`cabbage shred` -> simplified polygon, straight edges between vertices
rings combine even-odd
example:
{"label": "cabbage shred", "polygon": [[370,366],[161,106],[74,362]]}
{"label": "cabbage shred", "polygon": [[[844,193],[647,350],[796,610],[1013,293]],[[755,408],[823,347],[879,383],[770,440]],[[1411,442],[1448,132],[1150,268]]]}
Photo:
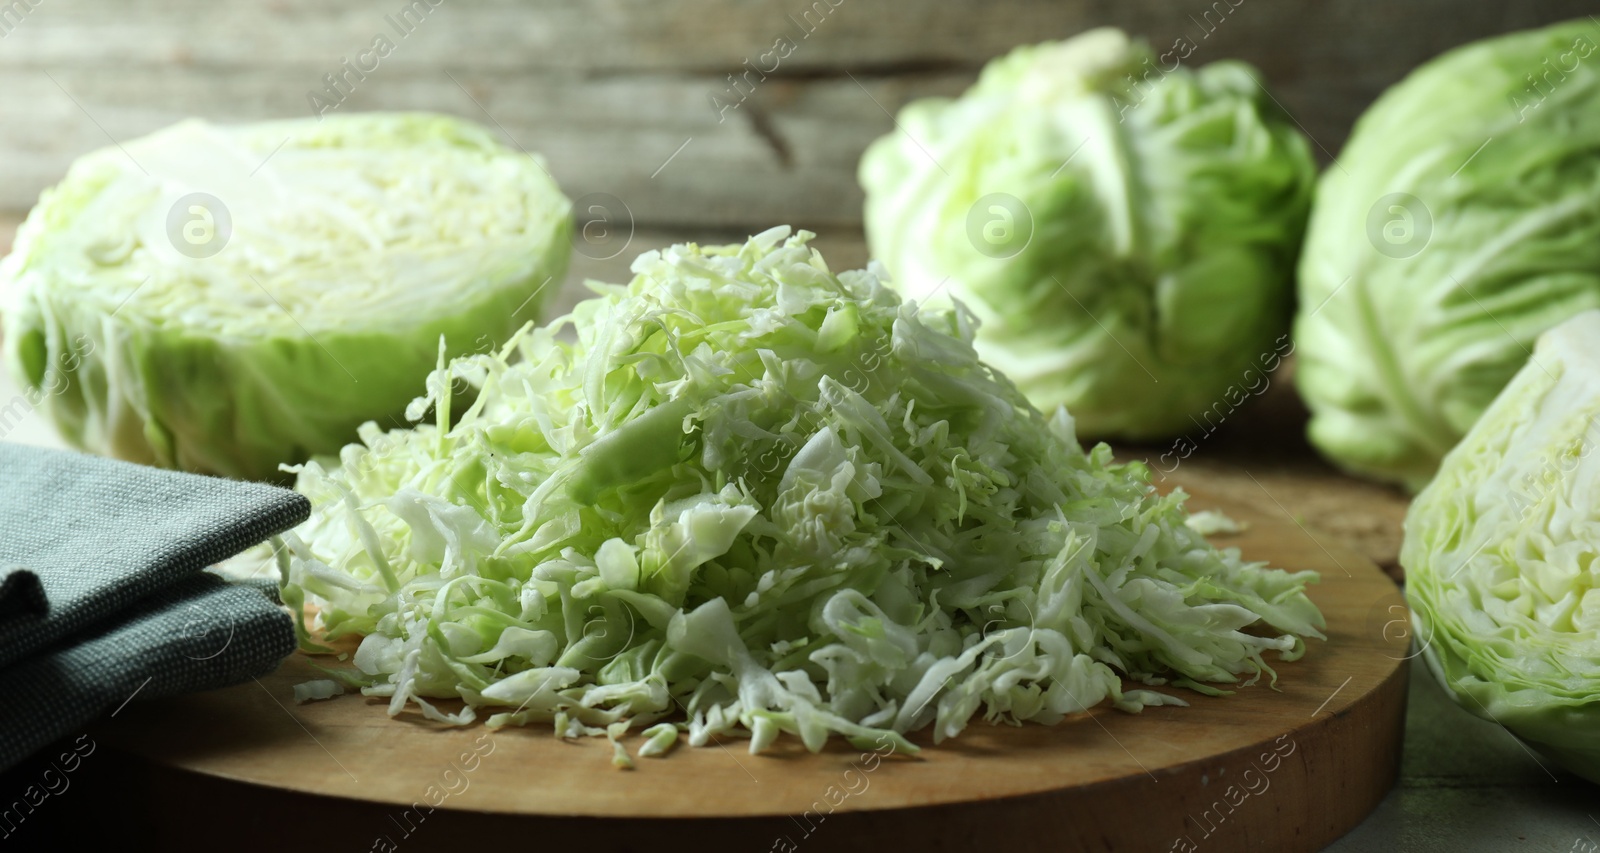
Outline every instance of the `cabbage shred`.
{"label": "cabbage shred", "polygon": [[[833,275],[805,233],[776,228],[733,246],[680,245],[639,257],[629,286],[590,284],[597,294],[546,328],[527,328],[502,351],[441,361],[409,413],[416,427],[384,433],[371,423],[339,456],[292,468],[315,507],[313,519],[286,540],[286,601],[306,596],[324,638],[364,635],[354,661],[395,714],[413,703],[430,717],[464,725],[485,710],[491,726],[553,721],[558,735],[609,735],[647,727],[661,750],[664,719],[702,746],[718,735],[749,736],[752,753],[790,732],[815,752],[833,735],[916,750],[902,735],[932,725],[934,742],[956,735],[979,713],[988,721],[1051,723],[1109,700],[1124,711],[1183,700],[1151,690],[1122,690],[1122,680],[1203,690],[1274,675],[1265,652],[1293,661],[1325,623],[1304,592],[1315,573],[1273,570],[1212,546],[1184,524],[1183,494],[1157,495],[1142,464],[1114,465],[1109,447],[1082,450],[1065,409],[1046,417],[973,352],[974,320],[961,309],[926,312],[896,296],[878,267]],[[452,390],[476,391],[465,412],[452,412]],[[429,699],[463,698],[464,710],[446,714]]]}

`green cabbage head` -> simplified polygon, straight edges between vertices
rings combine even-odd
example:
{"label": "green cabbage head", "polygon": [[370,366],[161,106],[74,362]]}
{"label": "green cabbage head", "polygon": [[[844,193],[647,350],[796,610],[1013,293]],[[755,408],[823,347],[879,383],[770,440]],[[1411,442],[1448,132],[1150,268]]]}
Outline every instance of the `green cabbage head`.
{"label": "green cabbage head", "polygon": [[1264,356],[1271,357],[1289,323],[1292,277],[1316,171],[1307,142],[1246,64],[1220,61],[1192,70],[1182,62],[1194,45],[1159,54],[1115,29],[1099,29],[1063,42],[1021,47],[986,66],[977,83],[960,98],[915,100],[900,112],[896,131],[874,142],[861,160],[859,176],[866,193],[865,222],[873,255],[887,265],[901,290],[919,301],[957,299],[979,316],[978,350],[1043,409],[1067,405],[1084,436],[1156,439],[1194,430]]}
{"label": "green cabbage head", "polygon": [[1408,514],[1401,557],[1418,640],[1429,668],[1465,709],[1501,725],[1576,773],[1600,783],[1600,311],[1588,311],[1544,334],[1531,358],[1456,447],[1446,455],[1436,477],[1417,497]]}
{"label": "green cabbage head", "polygon": [[1308,437],[1330,460],[1355,473],[1419,488],[1520,367],[1540,333],[1600,301],[1600,23],[1587,19],[1482,41],[1450,52],[1421,67],[1384,94],[1358,122],[1336,168],[1327,170],[1319,187],[1300,268],[1300,313],[1296,321],[1297,385],[1313,414]]}
{"label": "green cabbage head", "polygon": [[4,313],[5,350],[12,372],[67,440],[83,449],[144,463],[243,478],[275,478],[280,465],[339,450],[365,421],[399,422],[421,378],[435,366],[444,339],[448,355],[496,347],[537,315],[565,271],[570,247],[569,203],[537,159],[504,147],[482,128],[458,119],[426,114],[352,114],[228,127],[189,120],[149,136],[88,154],[74,163],[62,183],[46,191],[19,230],[14,253],[0,263],[0,308]]}

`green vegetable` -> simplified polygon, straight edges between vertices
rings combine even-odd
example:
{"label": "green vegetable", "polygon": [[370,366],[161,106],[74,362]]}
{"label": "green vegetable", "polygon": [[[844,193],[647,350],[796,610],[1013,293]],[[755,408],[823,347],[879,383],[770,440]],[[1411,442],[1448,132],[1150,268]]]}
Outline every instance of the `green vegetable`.
{"label": "green vegetable", "polygon": [[[875,268],[833,275],[802,233],[778,227],[732,247],[681,245],[639,257],[629,286],[594,285],[599,294],[548,327],[527,330],[501,353],[472,355],[441,365],[410,412],[436,409],[433,422],[387,433],[367,424],[360,443],[300,468],[297,487],[314,500],[313,518],[289,539],[288,596],[307,595],[327,636],[365,635],[354,660],[396,712],[411,702],[433,717],[463,724],[485,708],[492,726],[552,720],[558,733],[619,735],[616,723],[647,730],[649,756],[672,744],[659,722],[683,709],[691,746],[725,733],[748,735],[756,752],[787,731],[816,751],[831,734],[913,752],[901,734],[933,724],[935,740],[956,735],[972,717],[1051,723],[1109,699],[1126,710],[1182,700],[1147,690],[1122,691],[1121,674],[1146,684],[1253,681],[1269,669],[1266,651],[1294,660],[1324,622],[1303,591],[1315,574],[1273,571],[1211,546],[1183,523],[1182,494],[1156,495],[1141,464],[1114,465],[1106,445],[1085,454],[1064,411],[1047,419],[972,351],[970,315],[904,305]],[[475,402],[454,421],[447,389],[462,381],[477,388]],[[444,715],[428,698],[465,698],[465,712]]]}
{"label": "green vegetable", "polygon": [[399,423],[418,379],[434,364],[441,335],[449,340],[451,355],[498,346],[539,311],[564,271],[569,251],[569,203],[536,159],[504,147],[482,128],[457,119],[425,114],[360,114],[229,127],[191,121],[80,158],[60,185],[46,191],[18,233],[15,252],[0,264],[0,301],[10,368],[68,440],[80,448],[150,464],[246,478],[275,479],[280,465],[339,450],[368,419]]}
{"label": "green vegetable", "polygon": [[1407,517],[1401,555],[1417,638],[1429,668],[1463,708],[1500,724],[1574,772],[1600,783],[1600,511],[1600,342],[1600,311],[1588,311],[1554,328],[1540,339],[1531,358],[1445,460],[1433,481],[1417,496]]}
{"label": "green vegetable", "polygon": [[980,318],[977,350],[1046,411],[1065,403],[1086,436],[1160,439],[1191,431],[1244,401],[1229,398],[1260,359],[1271,355],[1289,323],[1293,270],[1316,172],[1306,139],[1269,96],[1252,68],[1239,62],[1216,62],[1191,71],[1176,52],[1159,55],[1115,29],[1099,29],[1064,42],[1022,47],[986,66],[977,84],[958,99],[918,99],[901,110],[896,131],[874,142],[859,164],[869,242],[905,293],[920,300],[961,300]]}
{"label": "green vegetable", "polygon": [[639,751],[640,757],[661,757],[668,753],[677,743],[679,735],[678,729],[670,723],[660,723],[644,730],[642,734],[646,741]]}
{"label": "green vegetable", "polygon": [[635,764],[625,747],[618,739],[622,735],[629,729],[629,721],[620,721],[606,726],[607,736],[613,749],[612,764],[618,769],[635,769]]}
{"label": "green vegetable", "polygon": [[1296,383],[1313,414],[1308,437],[1330,460],[1353,472],[1419,489],[1523,363],[1539,334],[1584,309],[1600,307],[1600,56],[1594,56],[1600,24],[1586,19],[1538,30],[1514,33],[1455,49],[1422,66],[1381,96],[1357,124],[1345,149],[1319,186],[1300,269],[1300,312],[1294,329],[1299,358]]}
{"label": "green vegetable", "polygon": [[1247,529],[1247,525],[1232,518],[1220,511],[1214,510],[1205,510],[1197,512],[1190,513],[1185,523],[1188,527],[1205,536],[1224,535],[1237,535]]}

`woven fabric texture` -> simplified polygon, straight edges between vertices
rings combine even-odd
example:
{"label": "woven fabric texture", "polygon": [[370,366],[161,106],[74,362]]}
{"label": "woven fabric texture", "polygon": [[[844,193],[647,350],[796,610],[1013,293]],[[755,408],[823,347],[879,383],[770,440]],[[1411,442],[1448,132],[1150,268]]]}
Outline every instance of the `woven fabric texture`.
{"label": "woven fabric texture", "polygon": [[0,672],[6,686],[0,693],[0,768],[9,767],[40,748],[80,728],[106,713],[122,713],[127,703],[228,686],[271,673],[296,648],[292,618],[254,589],[232,585],[214,575],[203,573],[176,582],[153,593],[105,625]]}
{"label": "woven fabric texture", "polygon": [[161,470],[81,454],[0,443],[0,680],[0,768],[9,767],[38,748],[131,701],[229,686],[273,671],[296,647],[292,619],[256,585],[234,585],[204,569],[306,520],[310,507],[304,496],[273,486]]}
{"label": "woven fabric texture", "polygon": [[[233,555],[307,519],[310,502],[293,491],[272,486],[169,471],[81,454],[0,443],[0,563],[25,569],[38,577],[49,610],[0,618],[0,667],[5,667],[130,606],[153,591]],[[5,612],[9,596],[0,597],[0,612]]]}

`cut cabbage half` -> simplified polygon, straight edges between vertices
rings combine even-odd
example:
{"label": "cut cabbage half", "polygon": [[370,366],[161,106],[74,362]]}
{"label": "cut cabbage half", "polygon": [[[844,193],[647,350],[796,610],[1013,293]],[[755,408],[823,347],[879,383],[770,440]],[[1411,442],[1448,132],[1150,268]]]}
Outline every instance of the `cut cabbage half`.
{"label": "cut cabbage half", "polygon": [[5,312],[5,345],[13,373],[70,442],[84,449],[150,464],[246,478],[274,478],[280,465],[339,449],[365,420],[396,421],[437,357],[442,335],[451,354],[494,349],[539,311],[565,271],[570,245],[569,203],[537,159],[505,147],[479,126],[454,118],[423,114],[357,114],[229,127],[189,120],[147,137],[94,152],[74,163],[64,181],[44,194],[18,233],[15,252],[0,265],[0,306]]}
{"label": "cut cabbage half", "polygon": [[1588,311],[1551,330],[1540,339],[1530,359],[1443,462],[1436,477],[1417,497],[1407,517],[1401,557],[1419,645],[1432,672],[1464,709],[1500,724],[1576,773],[1600,783],[1600,311]]}

